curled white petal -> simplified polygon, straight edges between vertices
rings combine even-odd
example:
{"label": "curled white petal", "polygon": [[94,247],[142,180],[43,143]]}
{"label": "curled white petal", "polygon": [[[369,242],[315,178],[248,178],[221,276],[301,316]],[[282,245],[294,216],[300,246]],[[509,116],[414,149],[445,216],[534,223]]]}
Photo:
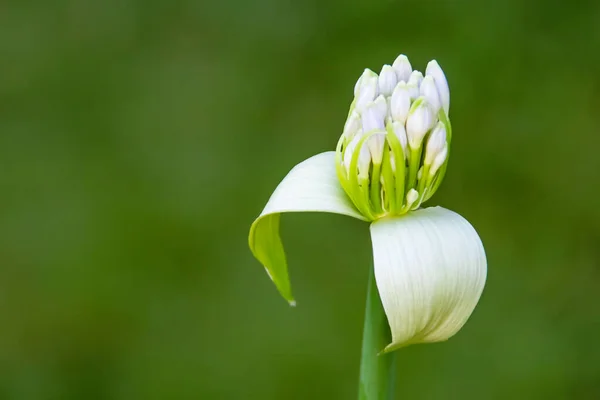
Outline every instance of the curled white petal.
{"label": "curled white petal", "polygon": [[477,304],[485,285],[487,266],[484,248],[475,230],[462,216],[439,206],[415,211],[401,217],[382,219],[371,224],[371,231],[374,255],[374,267],[377,286],[392,334],[392,341],[384,350],[389,351],[411,344],[445,341],[455,334],[467,321]]}
{"label": "curled white petal", "polygon": [[450,98],[449,88],[447,80],[443,71],[435,59],[428,63],[426,70],[426,75],[429,75],[433,77],[438,90],[445,114],[449,114]]}
{"label": "curled white petal", "polygon": [[335,152],[325,152],[312,157],[294,167],[277,187],[260,215],[252,224],[249,236],[249,245],[255,257],[262,263],[270,277],[283,297],[291,304],[295,304],[290,285],[285,254],[279,234],[280,213],[287,212],[327,212],[350,216],[362,220],[366,220],[355,208],[341,186],[335,169]]}

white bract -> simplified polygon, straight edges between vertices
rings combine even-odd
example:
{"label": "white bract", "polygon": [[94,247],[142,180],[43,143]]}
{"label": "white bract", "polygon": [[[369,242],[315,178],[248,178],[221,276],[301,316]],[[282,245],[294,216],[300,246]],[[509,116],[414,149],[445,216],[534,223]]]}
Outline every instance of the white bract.
{"label": "white bract", "polygon": [[390,351],[409,344],[443,341],[454,335],[465,323],[476,306],[485,284],[487,265],[482,243],[473,227],[460,215],[440,207],[420,208],[436,191],[444,177],[449,155],[452,132],[448,115],[450,98],[446,78],[438,63],[433,61],[428,64],[425,76],[413,69],[407,57],[401,54],[392,64],[383,66],[380,76],[366,69],[355,85],[353,102],[335,152],[325,152],[310,158],[294,167],[279,185],[250,229],[249,244],[254,256],[262,263],[281,294],[291,304],[295,304],[289,281],[286,258],[279,235],[280,214],[284,212],[327,212],[347,215],[371,223],[371,232],[375,279],[392,334],[392,342],[383,350]]}

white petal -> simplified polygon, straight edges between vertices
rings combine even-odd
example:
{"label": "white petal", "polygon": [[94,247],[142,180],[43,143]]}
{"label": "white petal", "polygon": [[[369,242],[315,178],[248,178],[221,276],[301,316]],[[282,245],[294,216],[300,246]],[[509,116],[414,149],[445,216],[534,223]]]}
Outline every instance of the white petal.
{"label": "white petal", "polygon": [[335,151],[318,154],[308,159],[293,168],[275,190],[261,214],[252,225],[249,237],[249,245],[254,255],[263,265],[282,296],[292,304],[294,303],[290,285],[285,254],[279,234],[280,213],[287,212],[326,212],[346,215],[362,220],[366,220],[355,208],[341,186],[336,173],[335,160]]}
{"label": "white petal", "polygon": [[455,334],[466,322],[477,304],[485,285],[487,265],[484,249],[480,239],[473,227],[458,214],[440,207],[432,207],[411,212],[404,216],[379,220],[371,224],[375,276],[382,303],[388,319],[392,335],[392,342],[385,349],[390,351],[409,344],[445,341]]}

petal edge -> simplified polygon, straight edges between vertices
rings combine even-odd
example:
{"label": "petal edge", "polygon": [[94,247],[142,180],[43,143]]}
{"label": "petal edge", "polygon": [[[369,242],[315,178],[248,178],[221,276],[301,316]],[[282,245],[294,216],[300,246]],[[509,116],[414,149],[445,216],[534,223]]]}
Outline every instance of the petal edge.
{"label": "petal edge", "polygon": [[274,191],[259,217],[252,224],[249,236],[249,245],[253,254],[261,263],[281,294],[291,305],[295,305],[288,274],[285,252],[279,234],[280,213],[287,212],[327,212],[345,215],[367,221],[356,209],[344,191],[338,179],[335,164],[335,152],[331,151],[318,154],[298,164],[291,170]]}

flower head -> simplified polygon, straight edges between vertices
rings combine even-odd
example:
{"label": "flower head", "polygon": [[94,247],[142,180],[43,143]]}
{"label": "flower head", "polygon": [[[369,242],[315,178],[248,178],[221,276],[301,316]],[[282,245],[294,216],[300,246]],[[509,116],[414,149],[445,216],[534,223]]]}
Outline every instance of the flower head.
{"label": "flower head", "polygon": [[[449,104],[449,94],[447,82],[443,72],[435,60],[428,64],[425,76],[417,70],[413,70],[407,57],[401,54],[392,65],[384,65],[379,76],[370,70],[366,69],[355,85],[355,98],[351,106],[346,126],[354,126],[358,120],[362,120],[362,131],[359,138],[346,134],[346,127],[337,145],[338,176],[344,189],[356,207],[371,221],[386,216],[401,215],[417,208],[434,194],[443,178],[448,157],[451,127],[448,116]],[[352,159],[352,152],[363,152],[364,145],[371,151],[369,166],[366,162],[354,164],[344,161]],[[433,168],[434,157],[444,149],[445,154]],[[417,200],[409,204],[408,194],[417,195]],[[443,135],[434,133],[435,127],[444,131]]]}
{"label": "flower head", "polygon": [[391,330],[392,341],[384,350],[389,351],[409,344],[443,341],[455,334],[465,323],[477,304],[486,280],[487,264],[483,246],[474,228],[461,215],[440,207],[420,208],[436,191],[443,179],[448,162],[452,132],[448,115],[450,97],[446,78],[437,61],[431,61],[427,66],[425,75],[413,69],[407,57],[401,54],[391,65],[384,65],[379,76],[367,68],[355,84],[354,97],[335,152],[320,153],[295,166],[273,193],[262,213],[252,224],[249,239],[251,251],[262,264],[284,298],[295,305],[290,286],[285,255],[278,232],[281,213],[313,211],[337,213],[370,222],[375,280],[380,298]]}

